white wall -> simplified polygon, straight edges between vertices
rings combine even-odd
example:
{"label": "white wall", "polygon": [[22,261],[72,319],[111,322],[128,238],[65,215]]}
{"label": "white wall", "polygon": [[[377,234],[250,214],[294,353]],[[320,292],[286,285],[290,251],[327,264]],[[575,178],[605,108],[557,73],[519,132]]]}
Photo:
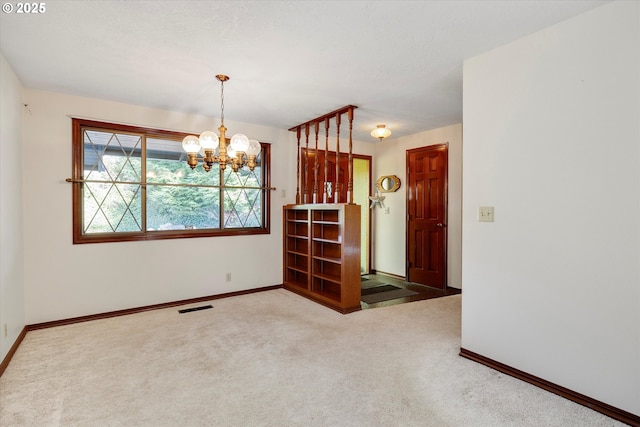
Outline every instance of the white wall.
{"label": "white wall", "polygon": [[[64,181],[71,173],[71,116],[195,133],[218,127],[219,119],[55,93],[24,89],[24,102],[30,105],[24,119],[24,212],[25,292],[26,324],[32,324],[185,299],[282,284],[282,205],[295,202],[296,180],[296,149],[295,134],[287,131],[244,123],[225,122],[230,134],[241,131],[250,136],[272,144],[271,184],[278,189],[272,193],[270,235],[222,237],[76,245],[72,245],[71,185]],[[375,144],[353,141],[353,152],[359,154],[374,155]],[[225,272],[232,272],[232,283],[225,283]],[[187,254],[193,259],[192,264],[186,265]]]}
{"label": "white wall", "polygon": [[447,280],[448,286],[460,288],[462,283],[461,276],[461,260],[462,230],[461,217],[462,195],[462,124],[457,124],[404,137],[390,139],[377,143],[373,165],[373,184],[381,175],[397,175],[401,180],[401,188],[393,193],[381,193],[385,198],[384,203],[389,209],[389,214],[385,214],[383,209],[375,208],[372,213],[374,227],[373,236],[373,269],[405,277],[406,268],[406,151],[410,149],[448,143],[448,186],[449,190],[447,227],[448,231],[447,249],[448,253]]}
{"label": "white wall", "polygon": [[[614,2],[469,60],[464,63],[464,127],[463,280],[462,347],[632,413],[640,414],[640,2]],[[476,222],[477,206],[495,205],[495,223]]]}
{"label": "white wall", "polygon": [[23,234],[22,151],[22,118],[23,108],[21,83],[2,54],[0,54],[0,362],[5,357],[25,325],[24,296]]}
{"label": "white wall", "polygon": [[[231,134],[241,131],[250,136],[272,144],[271,184],[278,189],[272,193],[271,216],[271,235],[198,238],[151,241],[72,245],[72,187],[64,181],[72,173],[71,115],[158,128],[197,133],[218,127],[220,119],[159,110],[100,100],[25,89],[24,102],[29,104],[30,112],[24,118],[24,230],[26,322],[31,324],[154,304],[281,284],[282,205],[295,201],[295,145],[293,132],[227,121],[226,126]],[[225,272],[232,272],[232,282],[225,283]]]}

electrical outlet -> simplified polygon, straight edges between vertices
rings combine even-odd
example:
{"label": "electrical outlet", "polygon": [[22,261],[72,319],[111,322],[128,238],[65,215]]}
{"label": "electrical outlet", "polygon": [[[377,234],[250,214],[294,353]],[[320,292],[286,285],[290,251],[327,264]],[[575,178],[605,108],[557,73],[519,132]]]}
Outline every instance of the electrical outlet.
{"label": "electrical outlet", "polygon": [[227,282],[231,282],[231,274],[229,271],[227,274],[226,272],[225,281]]}
{"label": "electrical outlet", "polygon": [[8,328],[7,323],[4,323],[3,332],[4,338],[7,338],[8,334]]}

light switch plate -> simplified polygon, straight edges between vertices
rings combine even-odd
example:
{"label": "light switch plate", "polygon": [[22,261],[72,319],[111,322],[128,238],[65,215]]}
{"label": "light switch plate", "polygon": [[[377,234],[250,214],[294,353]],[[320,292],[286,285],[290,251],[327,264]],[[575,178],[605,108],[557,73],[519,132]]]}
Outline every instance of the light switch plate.
{"label": "light switch plate", "polygon": [[478,221],[481,222],[494,222],[494,207],[492,206],[480,206],[478,209]]}

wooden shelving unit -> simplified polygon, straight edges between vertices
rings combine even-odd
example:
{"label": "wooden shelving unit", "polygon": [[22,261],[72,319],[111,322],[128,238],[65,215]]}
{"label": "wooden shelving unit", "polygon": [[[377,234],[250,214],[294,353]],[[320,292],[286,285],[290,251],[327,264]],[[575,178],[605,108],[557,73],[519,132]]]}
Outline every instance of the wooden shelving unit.
{"label": "wooden shelving unit", "polygon": [[361,209],[359,205],[349,204],[306,204],[304,205],[287,205],[283,207],[284,232],[283,277],[285,288],[343,313],[347,313],[360,310],[360,215]]}

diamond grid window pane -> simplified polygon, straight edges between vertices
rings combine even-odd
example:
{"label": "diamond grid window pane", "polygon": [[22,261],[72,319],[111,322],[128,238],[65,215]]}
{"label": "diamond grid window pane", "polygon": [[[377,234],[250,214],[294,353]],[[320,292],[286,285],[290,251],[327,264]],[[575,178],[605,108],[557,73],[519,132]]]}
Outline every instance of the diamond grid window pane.
{"label": "diamond grid window pane", "polygon": [[225,217],[224,228],[236,228],[257,227],[261,225],[261,202],[261,191],[256,189],[225,189]]}
{"label": "diamond grid window pane", "polygon": [[226,167],[224,174],[224,184],[227,186],[262,187],[262,178],[261,157],[259,154],[256,160],[258,164],[252,171],[246,166],[234,173],[230,167]]}
{"label": "diamond grid window pane", "polygon": [[138,231],[142,230],[140,217],[141,205],[141,186],[137,184],[86,183],[84,183],[84,233],[122,232]]}
{"label": "diamond grid window pane", "polygon": [[142,143],[142,139],[140,135],[119,134],[101,131],[85,130],[84,135],[84,178],[94,180],[105,180],[134,181],[139,182],[141,178],[141,164],[140,159]]}
{"label": "diamond grid window pane", "polygon": [[252,171],[245,167],[234,173],[229,167],[224,172],[224,180],[225,186],[234,187],[246,187],[244,188],[225,188],[224,193],[224,228],[241,228],[262,227],[262,198],[263,190],[260,189],[262,181],[261,154],[257,158],[258,166]]}
{"label": "diamond grid window pane", "polygon": [[141,186],[137,184],[116,184],[111,181],[139,182],[141,177],[141,156],[142,139],[140,135],[122,134],[92,130],[84,130],[84,154],[83,159],[84,177],[88,180],[105,182],[86,182],[83,186],[84,201],[83,218],[83,233],[128,232],[142,230],[141,207]]}

